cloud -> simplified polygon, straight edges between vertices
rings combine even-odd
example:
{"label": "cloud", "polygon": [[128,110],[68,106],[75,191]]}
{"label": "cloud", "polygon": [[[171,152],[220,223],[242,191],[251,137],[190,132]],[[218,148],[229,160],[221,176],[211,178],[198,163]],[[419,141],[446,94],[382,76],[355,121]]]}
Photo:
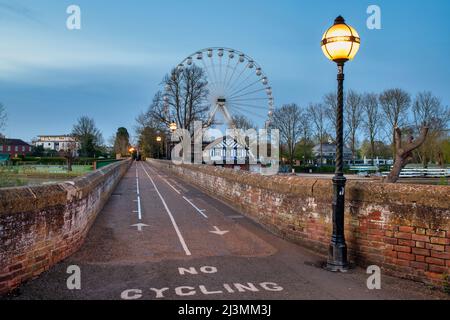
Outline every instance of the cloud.
{"label": "cloud", "polygon": [[144,77],[156,75],[160,78],[169,71],[175,60],[167,56],[153,53],[122,52],[114,53],[107,51],[82,52],[81,53],[65,52],[53,52],[48,54],[37,52],[25,52],[7,55],[0,52],[0,81],[12,83],[33,85],[49,87],[69,86],[91,82],[130,81],[124,79],[128,77]]}
{"label": "cloud", "polygon": [[110,75],[131,74],[157,73],[160,78],[174,66],[179,57],[156,50],[151,50],[117,47],[109,45],[103,45],[84,39],[75,41],[71,41],[66,38],[50,37],[47,33],[43,36],[37,35],[33,38],[22,34],[16,36],[10,33],[7,47],[0,51],[0,80],[7,82],[53,86],[60,86],[64,82],[75,83],[88,77],[100,79],[103,75],[107,79]]}

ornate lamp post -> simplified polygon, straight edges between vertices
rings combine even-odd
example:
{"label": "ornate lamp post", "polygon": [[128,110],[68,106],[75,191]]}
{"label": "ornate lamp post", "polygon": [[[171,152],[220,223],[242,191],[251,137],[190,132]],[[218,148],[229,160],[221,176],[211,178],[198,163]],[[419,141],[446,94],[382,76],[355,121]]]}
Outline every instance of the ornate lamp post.
{"label": "ornate lamp post", "polygon": [[[174,134],[178,128],[177,123],[175,122],[171,122],[169,125],[169,129],[172,135],[173,134]],[[170,139],[170,147],[168,151],[168,157],[167,155],[168,160],[170,160],[172,159],[171,152],[172,154],[173,144],[172,139]]]}
{"label": "ornate lamp post", "polygon": [[347,249],[345,240],[344,227],[345,191],[346,178],[344,177],[343,166],[343,149],[344,145],[343,136],[343,99],[344,91],[343,87],[344,79],[344,63],[353,59],[358,51],[360,46],[360,38],[355,29],[346,24],[343,17],[339,15],[336,19],[333,26],[327,30],[323,36],[321,44],[323,52],[327,58],[337,63],[338,69],[337,113],[336,134],[336,168],[335,175],[333,179],[334,193],[332,206],[333,210],[333,231],[327,264],[327,269],[334,272],[344,272],[348,270]]}

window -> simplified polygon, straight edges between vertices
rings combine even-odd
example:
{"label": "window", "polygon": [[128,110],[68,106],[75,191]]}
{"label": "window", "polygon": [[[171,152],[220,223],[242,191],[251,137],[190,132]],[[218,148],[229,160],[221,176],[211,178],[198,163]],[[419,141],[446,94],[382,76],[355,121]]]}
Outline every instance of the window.
{"label": "window", "polygon": [[0,145],[0,151],[3,151],[3,145]]}
{"label": "window", "polygon": [[23,152],[27,151],[25,150],[25,146],[22,146],[22,152]]}
{"label": "window", "polygon": [[15,146],[15,151],[18,152],[19,151],[19,147],[17,146]]}
{"label": "window", "polygon": [[7,151],[11,151],[11,146],[7,146]]}

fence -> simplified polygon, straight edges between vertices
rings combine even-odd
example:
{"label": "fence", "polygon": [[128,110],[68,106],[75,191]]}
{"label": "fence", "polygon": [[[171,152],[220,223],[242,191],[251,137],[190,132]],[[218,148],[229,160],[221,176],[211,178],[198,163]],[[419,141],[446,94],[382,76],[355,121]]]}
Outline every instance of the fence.
{"label": "fence", "polygon": [[[420,177],[437,178],[443,178],[450,177],[450,169],[444,169],[412,168],[406,168],[401,171],[400,178],[416,178]],[[390,173],[388,172],[382,172],[382,176],[386,176]]]}

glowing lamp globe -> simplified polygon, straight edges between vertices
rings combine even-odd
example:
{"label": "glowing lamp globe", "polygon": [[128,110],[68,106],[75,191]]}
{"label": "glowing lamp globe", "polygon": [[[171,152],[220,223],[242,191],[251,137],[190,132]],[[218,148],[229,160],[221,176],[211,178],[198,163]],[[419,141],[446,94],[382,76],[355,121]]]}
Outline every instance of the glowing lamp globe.
{"label": "glowing lamp globe", "polygon": [[343,16],[337,17],[333,26],[324,33],[321,44],[323,52],[327,58],[337,63],[344,63],[354,58],[359,50],[360,46],[360,37],[356,30],[352,27],[346,24]]}
{"label": "glowing lamp globe", "polygon": [[158,136],[156,139],[157,142],[161,142],[162,140],[162,138]]}
{"label": "glowing lamp globe", "polygon": [[172,132],[175,132],[177,129],[177,124],[175,122],[171,122],[173,123],[170,123],[169,128]]}

